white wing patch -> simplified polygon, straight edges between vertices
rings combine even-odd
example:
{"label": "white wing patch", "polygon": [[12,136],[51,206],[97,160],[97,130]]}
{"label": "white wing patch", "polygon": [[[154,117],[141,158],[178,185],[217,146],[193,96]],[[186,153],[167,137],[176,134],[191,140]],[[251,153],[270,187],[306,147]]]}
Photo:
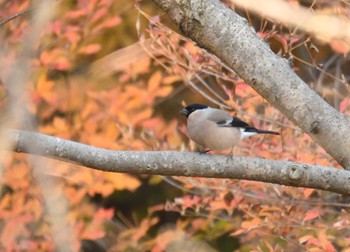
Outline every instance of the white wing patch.
{"label": "white wing patch", "polygon": [[247,138],[255,135],[259,133],[256,132],[248,132],[244,131],[247,129],[243,128],[239,128],[241,133],[241,139]]}

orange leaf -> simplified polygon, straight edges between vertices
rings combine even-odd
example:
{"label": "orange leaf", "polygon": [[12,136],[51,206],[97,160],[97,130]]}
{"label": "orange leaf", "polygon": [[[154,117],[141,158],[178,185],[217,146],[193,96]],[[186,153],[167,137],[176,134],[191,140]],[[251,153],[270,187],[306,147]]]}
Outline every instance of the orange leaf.
{"label": "orange leaf", "polygon": [[104,15],[108,12],[107,8],[103,8],[98,10],[92,15],[94,16],[92,16],[90,21],[93,23],[99,20],[100,19],[102,18],[100,17],[106,16]]}
{"label": "orange leaf", "polygon": [[141,59],[136,63],[138,64],[134,64],[131,66],[131,70],[132,74],[139,74],[148,73],[150,66],[151,62],[150,58],[146,58],[148,57]]}
{"label": "orange leaf", "polygon": [[132,176],[127,174],[115,173],[107,173],[106,176],[109,181],[112,182],[116,190],[126,190],[135,191],[141,184],[141,182],[136,178]]}
{"label": "orange leaf", "polygon": [[172,86],[166,86],[159,88],[156,93],[155,96],[159,97],[163,97],[167,96],[172,92],[173,88]]}
{"label": "orange leaf", "polygon": [[150,219],[143,219],[140,224],[138,228],[134,231],[136,231],[134,235],[134,239],[132,240],[138,240],[145,236],[145,235],[149,229],[149,228],[158,223],[158,218],[154,218]]}
{"label": "orange leaf", "polygon": [[241,229],[239,229],[230,234],[230,236],[237,236],[245,232],[247,230]]}
{"label": "orange leaf", "polygon": [[86,15],[87,15],[88,11],[87,9],[80,9],[82,10],[72,11],[68,12],[63,19],[63,20],[67,18],[68,19],[78,19]]}
{"label": "orange leaf", "polygon": [[51,81],[48,81],[46,77],[46,74],[41,74],[37,83],[37,88],[36,88],[39,93],[51,91],[54,85],[55,84]]}
{"label": "orange leaf", "polygon": [[330,42],[330,45],[332,48],[336,53],[347,54],[349,52],[350,48],[347,42],[340,40],[334,40]]}
{"label": "orange leaf", "polygon": [[332,243],[328,242],[323,246],[325,250],[325,251],[329,252],[333,252],[337,251],[335,247],[334,247]]}
{"label": "orange leaf", "polygon": [[94,28],[92,32],[95,33],[101,30],[106,28],[110,28],[116,26],[121,23],[122,19],[118,16],[114,17],[103,22],[99,25]]}
{"label": "orange leaf", "polygon": [[53,68],[57,69],[58,70],[65,71],[70,69],[71,68],[71,64],[68,59],[64,57],[59,57],[61,58],[58,58],[53,66]]}
{"label": "orange leaf", "polygon": [[246,221],[242,222],[241,227],[241,228],[251,230],[249,229],[253,229],[259,227],[260,223],[261,225],[261,220],[258,218],[253,218],[252,220],[248,221]]}
{"label": "orange leaf", "polygon": [[149,119],[152,115],[153,114],[153,110],[150,108],[149,108],[145,109],[146,110],[140,112],[140,113],[135,114],[131,119],[130,117],[131,121],[131,125],[135,125],[145,120],[145,119]]}
{"label": "orange leaf", "polygon": [[182,80],[181,76],[177,75],[170,75],[172,76],[168,76],[164,78],[163,79],[162,83],[166,85],[169,85],[179,81],[183,81]]}
{"label": "orange leaf", "polygon": [[221,201],[213,200],[215,201],[211,201],[210,204],[210,209],[212,210],[225,209],[227,208],[227,204],[223,201],[219,200]]}
{"label": "orange leaf", "polygon": [[81,36],[77,31],[70,30],[66,31],[63,35],[73,46],[74,49],[75,47],[80,40],[81,40]]}
{"label": "orange leaf", "polygon": [[104,135],[105,139],[110,139],[108,140],[114,141],[119,136],[120,132],[116,126],[114,122],[110,122],[104,125],[105,132]]}
{"label": "orange leaf", "polygon": [[111,18],[102,23],[101,26],[102,27],[110,28],[115,26],[121,23],[122,19],[118,16]]}
{"label": "orange leaf", "polygon": [[156,72],[152,74],[148,81],[148,91],[150,92],[154,92],[159,87],[161,83],[162,75],[160,71],[156,71]]}
{"label": "orange leaf", "polygon": [[40,59],[43,65],[59,70],[63,70],[61,71],[68,70],[71,66],[71,64],[67,56],[67,53],[61,49],[53,49],[55,50],[47,51],[43,51],[40,56]]}
{"label": "orange leaf", "polygon": [[308,198],[309,198],[309,197],[315,190],[316,189],[307,188],[306,187],[303,191],[305,197]]}
{"label": "orange leaf", "polygon": [[100,51],[102,47],[101,46],[100,44],[96,43],[95,44],[91,44],[81,48],[79,51],[80,54],[85,54],[87,55],[94,54]]}
{"label": "orange leaf", "polygon": [[106,197],[113,193],[114,189],[113,185],[110,183],[106,183],[103,181],[97,181],[97,183],[96,181],[91,189],[90,187],[89,194],[90,195],[95,195],[97,193],[101,194],[104,197]]}
{"label": "orange leaf", "polygon": [[102,208],[98,210],[95,214],[93,218],[95,219],[93,220],[99,220],[97,221],[106,220],[111,220],[113,218],[114,214],[114,210],[113,208],[107,209]]}
{"label": "orange leaf", "polygon": [[[328,239],[327,234],[325,229],[323,229],[318,232],[317,236],[323,248],[325,248],[327,246],[331,249],[332,249],[332,246],[329,245],[331,245]],[[328,251],[332,251],[333,250],[326,250]]]}
{"label": "orange leaf", "polygon": [[60,117],[58,117],[56,116],[53,120],[53,126],[57,129],[61,131],[65,131],[68,130],[67,123],[66,125],[66,120]]}
{"label": "orange leaf", "polygon": [[98,225],[92,225],[94,226],[89,226],[85,231],[81,233],[80,237],[81,239],[94,240],[101,238],[103,238],[105,236],[105,232],[102,227],[96,226]]}

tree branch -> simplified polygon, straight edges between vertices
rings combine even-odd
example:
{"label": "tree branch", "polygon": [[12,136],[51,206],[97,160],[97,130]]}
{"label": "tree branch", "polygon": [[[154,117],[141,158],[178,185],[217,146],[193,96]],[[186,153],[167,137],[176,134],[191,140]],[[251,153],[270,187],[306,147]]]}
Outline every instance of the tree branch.
{"label": "tree branch", "polygon": [[31,12],[36,8],[33,7],[29,7],[31,8],[28,8],[24,10],[14,14],[2,20],[0,20],[0,27],[4,25],[10,21],[25,14],[27,14]]}
{"label": "tree branch", "polygon": [[265,182],[297,187],[306,187],[325,190],[343,194],[350,194],[350,171],[343,170],[315,165],[311,165],[286,161],[278,161],[255,158],[218,155],[210,155],[187,152],[165,151],[114,151],[95,147],[59,138],[27,131],[15,130],[9,130],[8,133],[10,138],[14,139],[13,149],[18,152],[26,153],[53,158],[99,170],[112,172],[173,176],[207,177],[214,178],[241,179]]}
{"label": "tree branch", "polygon": [[257,36],[253,28],[249,26],[247,21],[216,0],[203,1],[199,0],[152,0],[163,9],[184,34],[204,48],[214,54],[229,66],[255,90],[307,133],[344,167],[350,170],[350,124],[345,117],[326,102],[304,83],[292,70],[286,60],[279,57],[272,52],[266,43]]}

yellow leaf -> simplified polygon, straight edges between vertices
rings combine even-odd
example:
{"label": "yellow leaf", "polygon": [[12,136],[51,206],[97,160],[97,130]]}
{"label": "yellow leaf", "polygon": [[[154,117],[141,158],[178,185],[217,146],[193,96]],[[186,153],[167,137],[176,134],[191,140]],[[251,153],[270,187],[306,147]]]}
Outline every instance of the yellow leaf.
{"label": "yellow leaf", "polygon": [[51,81],[48,81],[44,72],[43,74],[41,74],[38,80],[36,89],[39,93],[40,96],[42,93],[51,91],[54,85],[55,84]]}
{"label": "yellow leaf", "polygon": [[152,116],[153,110],[150,108],[148,108],[136,114],[131,118],[130,117],[132,124],[133,125],[134,125],[143,121],[146,119],[148,119]]}
{"label": "yellow leaf", "polygon": [[152,74],[148,81],[148,90],[149,92],[153,92],[157,90],[157,89],[160,85],[161,83],[162,75],[160,71],[156,71],[156,72]]}
{"label": "yellow leaf", "polygon": [[181,76],[177,75],[171,75],[173,76],[168,76],[164,78],[162,83],[166,85],[172,84],[178,81],[182,81],[182,80]]}
{"label": "yellow leaf", "polygon": [[113,184],[115,189],[118,190],[126,190],[135,191],[141,184],[139,180],[131,176],[131,175],[119,173],[106,173],[106,176],[109,181]]}
{"label": "yellow leaf", "polygon": [[172,86],[166,86],[159,88],[156,93],[155,96],[162,97],[168,96],[171,92],[172,92],[173,88]]}

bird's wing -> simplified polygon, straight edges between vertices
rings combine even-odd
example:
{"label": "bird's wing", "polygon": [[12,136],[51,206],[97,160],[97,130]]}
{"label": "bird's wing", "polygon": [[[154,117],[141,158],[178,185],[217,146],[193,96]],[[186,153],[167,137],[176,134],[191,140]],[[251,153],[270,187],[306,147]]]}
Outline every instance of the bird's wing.
{"label": "bird's wing", "polygon": [[230,116],[230,119],[222,120],[217,122],[218,125],[222,127],[230,127],[247,128],[251,128],[251,126],[245,122],[240,119],[239,118]]}
{"label": "bird's wing", "polygon": [[224,121],[230,121],[232,118],[232,116],[228,113],[225,111],[219,109],[209,108],[211,109],[206,112],[208,113],[206,117],[207,117],[206,119],[208,120],[216,123]]}

